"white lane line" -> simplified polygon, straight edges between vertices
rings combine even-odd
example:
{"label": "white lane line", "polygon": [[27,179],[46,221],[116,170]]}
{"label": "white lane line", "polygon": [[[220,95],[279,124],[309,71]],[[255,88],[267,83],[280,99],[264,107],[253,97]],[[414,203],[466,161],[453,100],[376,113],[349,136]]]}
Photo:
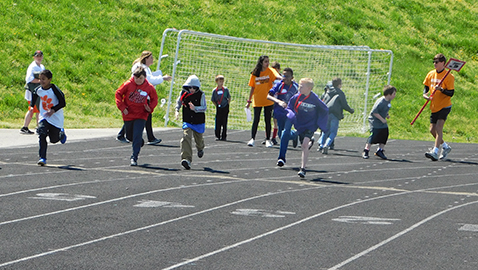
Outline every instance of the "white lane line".
{"label": "white lane line", "polygon": [[0,264],[0,267],[8,266],[17,263],[50,255],[63,251],[96,243],[113,238],[122,236],[141,231],[146,230],[170,223],[181,220],[193,217],[202,214],[210,212],[237,204],[261,198],[279,194],[302,191],[307,190],[318,189],[322,187],[310,187],[307,188],[274,192],[268,192],[268,193],[247,198],[236,201],[200,211],[176,218],[143,227],[119,233],[103,237],[89,241],[49,251],[25,257],[15,260],[3,263]]}
{"label": "white lane line", "polygon": [[123,200],[156,193],[181,189],[188,188],[215,185],[225,184],[249,181],[247,180],[233,180],[231,181],[226,181],[222,182],[210,183],[199,184],[187,186],[182,185],[180,186],[162,189],[139,193],[117,198],[85,205],[56,211],[37,215],[22,218],[8,221],[0,222],[0,226],[4,225],[33,219],[43,217],[49,216],[57,214],[64,213],[72,211],[91,207],[105,204],[109,203]]}
{"label": "white lane line", "polygon": [[452,210],[473,204],[478,203],[478,201],[473,201],[444,210],[426,218],[421,221],[402,231],[383,241],[365,250],[346,260],[328,269],[329,270],[336,270],[345,265],[371,252],[392,241],[398,238],[420,226],[429,221],[435,218]]}
{"label": "white lane line", "polygon": [[[366,199],[361,201],[357,201],[347,204],[336,207],[314,215],[308,217],[298,221],[276,229],[270,231],[245,240],[234,244],[208,253],[182,262],[163,269],[164,270],[168,270],[183,266],[206,258],[214,255],[234,248],[242,245],[281,231],[300,224],[323,215],[330,213],[337,210],[358,204],[386,198],[396,196],[404,195],[421,192],[428,190],[429,189],[413,191],[408,191],[392,194],[385,195],[373,198]],[[466,204],[477,203],[477,201]],[[452,188],[450,186],[443,188]],[[453,209],[448,209],[444,211],[452,210]],[[436,188],[430,188],[435,190]],[[459,206],[454,207],[458,208]]]}

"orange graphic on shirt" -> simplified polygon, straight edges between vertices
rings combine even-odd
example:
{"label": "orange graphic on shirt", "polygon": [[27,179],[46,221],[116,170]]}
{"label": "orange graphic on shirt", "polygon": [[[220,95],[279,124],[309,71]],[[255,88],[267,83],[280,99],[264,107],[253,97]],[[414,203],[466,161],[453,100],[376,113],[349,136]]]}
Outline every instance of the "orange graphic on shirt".
{"label": "orange graphic on shirt", "polygon": [[42,106],[45,111],[49,111],[54,105],[51,103],[52,99],[53,98],[48,98],[48,96],[46,95],[42,97],[41,98],[42,102]]}

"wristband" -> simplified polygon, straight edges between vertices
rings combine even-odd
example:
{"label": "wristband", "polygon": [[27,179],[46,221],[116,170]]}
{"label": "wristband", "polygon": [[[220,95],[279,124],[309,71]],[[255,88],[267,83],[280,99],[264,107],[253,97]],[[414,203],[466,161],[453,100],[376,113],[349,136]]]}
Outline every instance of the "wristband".
{"label": "wristband", "polygon": [[247,103],[252,103],[252,101],[251,100],[247,100]]}

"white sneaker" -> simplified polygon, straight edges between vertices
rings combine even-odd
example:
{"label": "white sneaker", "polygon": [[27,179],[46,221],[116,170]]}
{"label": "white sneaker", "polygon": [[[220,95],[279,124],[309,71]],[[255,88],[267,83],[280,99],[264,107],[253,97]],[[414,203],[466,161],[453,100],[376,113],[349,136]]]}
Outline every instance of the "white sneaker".
{"label": "white sneaker", "polygon": [[433,161],[437,161],[438,159],[438,154],[436,153],[432,150],[430,152],[426,152],[425,154],[425,158],[426,157],[432,160]]}
{"label": "white sneaker", "polygon": [[270,140],[266,140],[266,143],[265,144],[267,148],[271,148],[273,145],[271,141]]}
{"label": "white sneaker", "polygon": [[445,159],[447,156],[451,151],[452,150],[451,147],[447,147],[449,148],[443,148],[441,154],[439,158],[441,160]]}
{"label": "white sneaker", "polygon": [[254,147],[254,139],[250,139],[250,141],[246,144],[249,145],[247,146]]}

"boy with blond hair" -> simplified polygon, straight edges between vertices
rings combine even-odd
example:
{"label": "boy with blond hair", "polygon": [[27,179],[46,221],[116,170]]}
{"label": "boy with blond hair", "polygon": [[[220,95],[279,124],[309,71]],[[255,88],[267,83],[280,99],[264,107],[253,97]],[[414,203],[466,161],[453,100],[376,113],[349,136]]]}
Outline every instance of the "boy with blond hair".
{"label": "boy with blond hair", "polygon": [[301,145],[302,152],[301,165],[298,175],[300,178],[304,178],[306,174],[306,170],[305,170],[311,145],[311,140],[316,130],[319,128],[323,131],[326,131],[328,116],[328,108],[326,104],[322,102],[316,94],[312,90],[314,86],[313,80],[309,78],[302,78],[299,82],[299,92],[290,99],[287,107],[288,115],[287,113],[288,121],[292,122],[298,134]]}

